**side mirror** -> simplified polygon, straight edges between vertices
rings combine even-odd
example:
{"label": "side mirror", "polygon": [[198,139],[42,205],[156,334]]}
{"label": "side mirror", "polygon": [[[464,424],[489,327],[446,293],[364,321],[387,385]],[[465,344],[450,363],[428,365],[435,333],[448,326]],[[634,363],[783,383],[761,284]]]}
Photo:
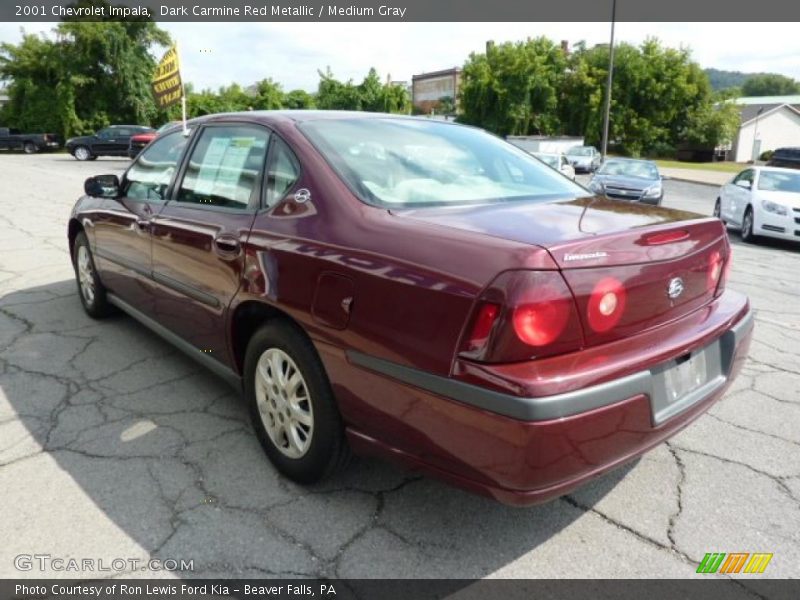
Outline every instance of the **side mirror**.
{"label": "side mirror", "polygon": [[87,195],[96,197],[111,198],[116,198],[120,197],[120,183],[117,175],[98,175],[86,179],[84,185],[84,190]]}
{"label": "side mirror", "polygon": [[744,189],[749,190],[751,189],[751,182],[744,180],[740,180],[735,182],[735,186],[736,185]]}

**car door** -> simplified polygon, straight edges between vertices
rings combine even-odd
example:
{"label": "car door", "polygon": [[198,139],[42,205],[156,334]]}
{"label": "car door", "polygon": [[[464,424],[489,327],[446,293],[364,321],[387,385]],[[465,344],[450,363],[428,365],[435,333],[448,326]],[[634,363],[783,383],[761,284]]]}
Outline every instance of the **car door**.
{"label": "car door", "polygon": [[109,127],[101,130],[96,133],[93,140],[91,142],[91,147],[90,149],[93,154],[100,155],[107,155],[112,152],[115,143],[114,138],[115,133],[114,128]]}
{"label": "car door", "polygon": [[133,128],[125,127],[116,127],[110,142],[110,148],[109,152],[115,155],[126,155],[131,137],[135,131]]}
{"label": "car door", "polygon": [[754,176],[754,169],[746,169],[738,174],[728,186],[728,215],[725,219],[737,224],[741,224],[742,222],[744,211],[749,202],[750,196],[750,189],[743,187],[743,184],[747,184],[752,187]]}
{"label": "car door", "polygon": [[262,178],[270,137],[269,129],[253,124],[216,122],[206,125],[199,130],[171,199],[153,221],[153,271],[157,320],[193,346],[226,364],[231,364],[224,324],[227,309],[240,286],[244,264],[244,249],[261,197]]}
{"label": "car door", "polygon": [[122,197],[115,199],[105,199],[101,208],[92,217],[95,260],[100,276],[107,288],[140,310],[152,314],[153,305],[152,284],[151,225],[153,217],[163,208],[188,139],[180,132],[174,132],[160,138],[136,159],[123,177],[121,184]]}

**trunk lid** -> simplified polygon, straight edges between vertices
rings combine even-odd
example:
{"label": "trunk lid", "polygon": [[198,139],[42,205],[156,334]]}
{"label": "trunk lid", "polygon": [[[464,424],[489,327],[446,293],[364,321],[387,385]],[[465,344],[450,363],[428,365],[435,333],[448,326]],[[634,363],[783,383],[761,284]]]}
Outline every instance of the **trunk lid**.
{"label": "trunk lid", "polygon": [[[729,249],[723,224],[717,219],[686,212],[594,197],[555,202],[535,203],[520,202],[476,207],[437,208],[393,211],[397,216],[417,219],[545,247],[557,263],[575,298],[582,323],[586,345],[593,345],[625,337],[679,318],[707,304],[715,296],[716,284],[710,279],[713,269],[720,273]],[[598,327],[597,317],[598,303],[604,293],[616,289],[619,310],[611,327],[607,320]]]}

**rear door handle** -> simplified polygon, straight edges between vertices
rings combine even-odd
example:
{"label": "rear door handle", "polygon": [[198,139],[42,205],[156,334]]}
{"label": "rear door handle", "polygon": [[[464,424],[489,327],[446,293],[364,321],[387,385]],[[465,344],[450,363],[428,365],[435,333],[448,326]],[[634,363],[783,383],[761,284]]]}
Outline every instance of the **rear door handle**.
{"label": "rear door handle", "polygon": [[214,243],[218,253],[227,256],[238,255],[241,247],[239,240],[235,236],[222,234],[214,239]]}

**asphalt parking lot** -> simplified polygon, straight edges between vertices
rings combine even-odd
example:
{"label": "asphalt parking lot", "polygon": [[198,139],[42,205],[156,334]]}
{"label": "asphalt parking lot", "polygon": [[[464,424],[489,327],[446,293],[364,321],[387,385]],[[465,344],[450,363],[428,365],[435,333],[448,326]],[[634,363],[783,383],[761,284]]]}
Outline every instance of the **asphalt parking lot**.
{"label": "asphalt parking lot", "polygon": [[[735,259],[730,286],[748,294],[756,311],[755,336],[744,372],[723,400],[692,426],[635,463],[551,504],[525,509],[508,508],[376,461],[358,459],[343,476],[315,488],[302,488],[276,476],[251,432],[243,404],[226,385],[124,315],[96,323],[83,314],[77,297],[66,242],[66,219],[87,175],[123,171],[128,161],[108,158],[82,164],[66,155],[4,155],[0,155],[0,372],[0,577],[166,575],[140,571],[91,573],[20,571],[14,566],[17,555],[46,554],[62,558],[194,560],[194,569],[178,575],[193,577],[516,577],[692,578],[705,552],[766,552],[775,554],[763,577],[797,577],[800,554],[800,247],[777,243],[747,246],[731,231]],[[665,205],[711,214],[716,188],[668,180]],[[740,575],[743,585],[757,589],[756,575]]]}

